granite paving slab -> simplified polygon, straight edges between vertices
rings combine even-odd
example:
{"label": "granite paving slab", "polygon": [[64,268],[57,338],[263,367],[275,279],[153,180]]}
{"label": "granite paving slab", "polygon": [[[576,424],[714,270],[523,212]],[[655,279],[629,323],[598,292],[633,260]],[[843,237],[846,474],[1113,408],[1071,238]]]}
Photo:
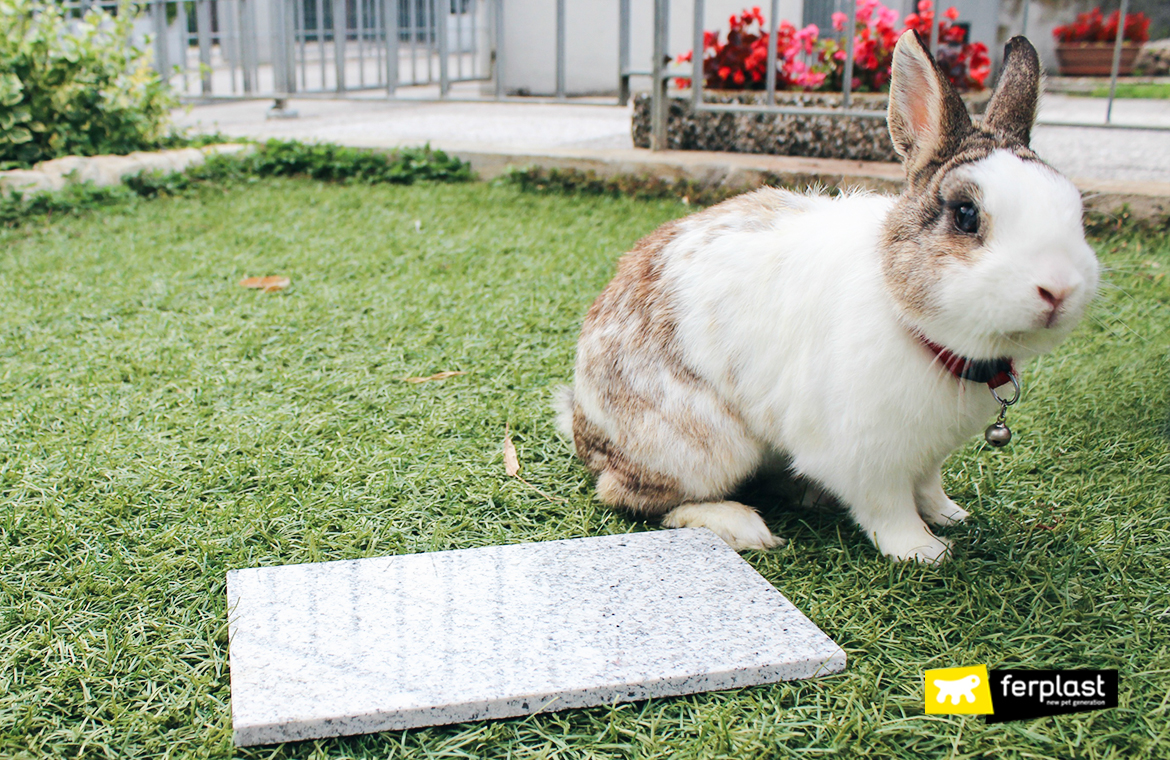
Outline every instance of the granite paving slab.
{"label": "granite paving slab", "polygon": [[846,653],[724,542],[706,529],[682,529],[344,561],[234,570],[227,575],[233,728],[236,745],[245,746],[489,719],[734,688],[835,673],[845,669]]}

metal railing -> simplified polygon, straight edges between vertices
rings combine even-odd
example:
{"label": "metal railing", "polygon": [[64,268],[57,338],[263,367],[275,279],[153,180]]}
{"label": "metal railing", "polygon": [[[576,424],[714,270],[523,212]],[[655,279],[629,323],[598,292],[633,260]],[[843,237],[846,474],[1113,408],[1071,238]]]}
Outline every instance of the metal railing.
{"label": "metal railing", "polygon": [[[694,0],[692,60],[689,71],[670,67],[667,46],[669,37],[671,0],[654,0],[654,38],[651,76],[650,146],[653,151],[667,148],[668,81],[675,77],[690,78],[692,107],[697,112],[770,113],[784,115],[824,116],[841,119],[886,119],[886,112],[852,109],[852,85],[855,57],[852,21],[856,16],[858,0],[846,0],[843,5],[849,19],[842,34],[845,54],[840,109],[776,105],[776,72],[779,61],[776,41],[779,22],[778,0],[771,0],[769,14],[766,19],[769,41],[767,53],[764,103],[754,104],[713,103],[704,99],[704,75],[703,68],[705,0]],[[1112,121],[1113,100],[1115,96],[1128,0],[1122,0],[1120,12],[1121,18],[1114,46],[1108,105],[1104,122],[1037,121],[1037,125],[1163,131],[1170,131],[1170,126],[1119,124]],[[646,73],[630,69],[628,58],[629,0],[621,0],[621,13],[619,48],[619,99],[624,103],[629,94],[629,76]],[[938,19],[932,25],[929,43],[932,54],[938,53]],[[1027,30],[1027,11],[1029,3],[1024,2],[1023,35]]]}
{"label": "metal railing", "polygon": [[[149,36],[156,68],[184,99],[274,98],[279,106],[291,96],[327,96],[381,89],[393,97],[401,87],[437,86],[439,98],[449,97],[452,84],[463,82],[492,82],[479,96],[508,98],[502,73],[508,41],[504,37],[505,0],[138,0],[137,34]],[[764,102],[755,104],[714,103],[704,98],[702,41],[706,0],[693,0],[693,55],[689,69],[668,65],[671,0],[653,0],[653,51],[645,69],[632,65],[632,0],[617,0],[617,102],[625,106],[631,94],[631,77],[649,77],[651,94],[651,147],[665,148],[667,85],[672,77],[690,78],[692,106],[698,111],[749,112],[865,119],[885,119],[884,112],[854,108],[852,85],[855,56],[852,33],[839,34],[845,53],[840,109],[777,104],[779,1],[771,0],[766,24],[769,35]],[[1104,122],[1040,121],[1039,125],[1170,131],[1167,126],[1116,124],[1113,117],[1124,23],[1120,24],[1116,40]],[[556,100],[567,100],[566,0],[555,0],[555,90]],[[116,11],[118,0],[65,0],[59,5],[79,15],[92,6]],[[834,5],[855,19],[858,0],[835,0]],[[1020,27],[1027,33],[1029,2],[1024,2]],[[940,45],[935,22],[929,45],[935,53]],[[1130,2],[1122,0],[1120,10],[1124,19]]]}
{"label": "metal railing", "polygon": [[[399,87],[437,85],[444,98],[454,83],[492,80],[492,64],[504,0],[137,0],[134,36],[139,45],[148,38],[153,54],[153,66],[184,100],[274,98],[279,102],[293,95],[328,95],[384,89],[392,96]],[[78,17],[93,7],[120,13],[118,0],[67,0],[59,5],[67,12]]]}

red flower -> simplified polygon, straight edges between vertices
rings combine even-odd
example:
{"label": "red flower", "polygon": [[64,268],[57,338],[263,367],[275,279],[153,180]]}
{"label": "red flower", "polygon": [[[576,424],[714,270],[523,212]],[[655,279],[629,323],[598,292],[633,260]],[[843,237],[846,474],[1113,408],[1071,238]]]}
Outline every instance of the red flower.
{"label": "red flower", "polygon": [[[1120,11],[1115,11],[1106,19],[1098,7],[1086,13],[1079,14],[1074,23],[1056,27],[1053,31],[1054,37],[1061,42],[1111,42],[1116,38],[1120,21]],[[1123,40],[1139,43],[1147,41],[1150,20],[1143,12],[1126,14]]]}
{"label": "red flower", "polygon": [[[932,0],[919,0],[918,13],[908,15],[899,29],[897,11],[887,8],[878,0],[867,0],[859,4],[852,23],[854,51],[854,89],[880,90],[888,86],[894,48],[902,32],[910,28],[927,38],[937,23],[939,47],[937,58],[942,69],[959,90],[980,89],[987,78],[990,67],[985,45],[963,43],[964,31],[952,23],[960,14],[952,7],[940,18],[935,17]],[[706,87],[763,89],[768,73],[769,34],[760,8],[755,6],[729,18],[729,28],[725,42],[721,42],[719,32],[704,31],[702,63]],[[843,46],[836,38],[821,38],[819,29],[811,25],[798,31],[790,22],[781,20],[776,31],[776,84],[778,89],[840,89],[846,54]],[[834,27],[846,32],[850,24],[849,16],[834,15]],[[693,52],[687,52],[675,59],[680,63],[693,62]],[[1140,24],[1127,17],[1125,31],[1140,29]],[[677,78],[677,86],[689,86],[688,78]]]}

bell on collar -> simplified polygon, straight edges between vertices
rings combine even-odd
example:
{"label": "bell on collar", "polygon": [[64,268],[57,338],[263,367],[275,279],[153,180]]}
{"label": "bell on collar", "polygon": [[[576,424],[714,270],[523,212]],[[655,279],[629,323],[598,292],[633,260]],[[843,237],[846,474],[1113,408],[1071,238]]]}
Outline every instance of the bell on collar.
{"label": "bell on collar", "polygon": [[997,448],[1002,447],[1010,442],[1012,434],[1009,428],[1001,421],[997,421],[988,427],[985,432],[985,440],[992,446]]}

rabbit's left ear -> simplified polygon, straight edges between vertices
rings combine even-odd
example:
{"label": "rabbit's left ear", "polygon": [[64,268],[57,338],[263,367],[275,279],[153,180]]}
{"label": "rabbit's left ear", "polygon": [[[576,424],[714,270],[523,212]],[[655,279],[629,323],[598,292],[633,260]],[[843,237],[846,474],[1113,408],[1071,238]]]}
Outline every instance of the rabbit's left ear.
{"label": "rabbit's left ear", "polygon": [[995,91],[988,105],[982,124],[983,128],[993,133],[1001,141],[1019,143],[1026,147],[1030,140],[1030,132],[1036,117],[1040,80],[1040,65],[1036,50],[1024,36],[1016,36],[1006,44],[1003,71]]}
{"label": "rabbit's left ear", "polygon": [[924,169],[941,163],[956,153],[963,140],[972,130],[972,124],[965,105],[953,87],[940,72],[922,39],[913,31],[907,31],[900,37],[894,51],[888,113],[889,130],[894,146],[902,159],[911,183],[918,184]]}

